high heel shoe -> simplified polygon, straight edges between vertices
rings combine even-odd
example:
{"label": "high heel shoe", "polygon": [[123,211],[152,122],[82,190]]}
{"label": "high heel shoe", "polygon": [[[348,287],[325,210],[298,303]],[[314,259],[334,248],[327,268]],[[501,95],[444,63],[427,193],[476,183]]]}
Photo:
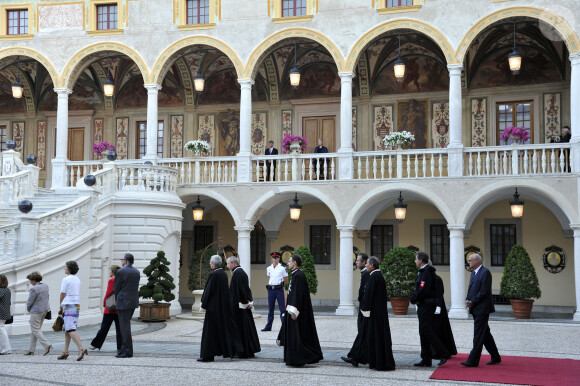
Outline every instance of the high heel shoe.
{"label": "high heel shoe", "polygon": [[24,355],[30,356],[35,354],[34,353],[34,352],[30,351],[26,352]]}
{"label": "high heel shoe", "polygon": [[66,360],[68,358],[69,354],[68,352],[64,352],[59,356],[56,358],[59,360]]}
{"label": "high heel shoe", "polygon": [[51,349],[52,349],[52,345],[49,345],[45,350],[44,354],[42,355],[44,356],[48,355]]}
{"label": "high heel shoe", "polygon": [[79,353],[79,355],[77,359],[77,361],[81,361],[85,355],[88,355],[88,352],[86,348],[83,348]]}
{"label": "high heel shoe", "polygon": [[101,348],[93,347],[95,346],[90,346],[89,348],[90,350],[94,350],[98,349],[100,352]]}

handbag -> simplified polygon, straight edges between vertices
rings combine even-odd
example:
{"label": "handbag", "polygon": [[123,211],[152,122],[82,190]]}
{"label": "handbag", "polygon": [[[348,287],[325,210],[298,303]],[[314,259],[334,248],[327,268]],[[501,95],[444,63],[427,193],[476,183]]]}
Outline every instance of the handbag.
{"label": "handbag", "polygon": [[116,299],[114,294],[111,294],[105,301],[105,305],[108,310],[111,311],[115,311],[116,309]]}
{"label": "handbag", "polygon": [[5,325],[12,324],[13,322],[13,316],[10,316],[9,319],[8,318],[5,322]]}
{"label": "handbag", "polygon": [[58,332],[63,330],[64,325],[64,321],[63,317],[59,314],[57,318],[55,320],[52,327],[53,331]]}
{"label": "handbag", "polygon": [[47,320],[51,320],[52,318],[51,311],[49,310],[46,314],[44,319]]}

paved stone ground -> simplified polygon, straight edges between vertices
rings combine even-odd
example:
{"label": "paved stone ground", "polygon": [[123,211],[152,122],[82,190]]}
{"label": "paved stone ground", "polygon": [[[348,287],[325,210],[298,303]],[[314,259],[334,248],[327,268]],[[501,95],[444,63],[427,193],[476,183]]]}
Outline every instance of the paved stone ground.
{"label": "paved stone ground", "polygon": [[[334,316],[334,309],[319,309],[316,313],[317,328],[325,359],[321,363],[298,369],[286,367],[282,361],[282,348],[276,346],[275,341],[281,322],[276,316],[272,332],[258,332],[263,350],[250,360],[216,358],[216,363],[197,363],[203,322],[191,318],[190,313],[185,313],[164,323],[133,322],[135,358],[118,360],[114,357],[116,349],[113,328],[102,350],[92,352],[80,362],[76,361],[76,347],[72,344],[70,357],[65,361],[57,361],[56,356],[63,350],[64,338],[62,333],[47,332],[46,336],[55,348],[48,356],[42,356],[42,347],[38,344],[36,356],[23,356],[28,347],[29,335],[11,336],[12,355],[0,356],[0,385],[27,385],[50,384],[77,385],[120,384],[124,385],[139,384],[235,384],[239,385],[306,384],[382,384],[415,385],[427,382],[442,384],[468,384],[463,382],[433,381],[427,379],[435,369],[416,368],[411,365],[419,360],[420,349],[417,318],[413,315],[403,317],[390,315],[390,322],[397,371],[384,373],[369,370],[365,365],[355,368],[339,359],[347,353],[356,335],[356,318]],[[537,315],[531,321],[517,321],[508,315],[494,315],[489,324],[501,354],[506,355],[580,359],[580,325],[567,319],[556,319],[555,315]],[[452,320],[452,326],[459,353],[468,353],[471,347],[473,320]],[[88,347],[99,326],[94,325],[80,328],[79,333],[84,344]],[[257,309],[256,325],[259,331],[265,324],[265,309]]]}

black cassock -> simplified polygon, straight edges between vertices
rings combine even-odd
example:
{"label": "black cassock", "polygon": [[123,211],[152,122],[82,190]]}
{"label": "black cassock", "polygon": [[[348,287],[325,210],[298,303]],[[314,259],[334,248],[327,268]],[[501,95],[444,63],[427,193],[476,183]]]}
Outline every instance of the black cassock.
{"label": "black cassock", "polygon": [[249,284],[248,276],[242,268],[236,267],[232,273],[232,279],[230,285],[230,301],[232,309],[233,320],[238,330],[241,341],[243,347],[243,351],[237,353],[243,357],[254,357],[254,353],[260,352],[261,350],[258,336],[251,309],[242,307],[247,307],[253,300],[251,291]]}
{"label": "black cassock", "polygon": [[213,358],[214,356],[223,355],[223,357],[232,357],[243,350],[236,326],[233,321],[229,295],[228,281],[227,274],[220,268],[213,271],[209,276],[205,287],[201,302],[201,307],[205,309],[205,316],[202,335],[200,353],[200,358]]}
{"label": "black cassock", "polygon": [[[284,347],[284,361],[287,365],[298,366],[316,363],[323,359],[323,356],[318,337],[315,323],[308,285],[306,277],[300,269],[293,271],[288,291],[287,300],[287,306],[282,325],[278,338],[278,343]],[[294,321],[288,311],[290,307],[295,307],[299,313],[298,318]]]}
{"label": "black cassock", "polygon": [[392,344],[387,307],[387,297],[385,281],[379,269],[375,269],[370,273],[360,308],[361,311],[370,311],[370,317],[364,317],[356,338],[350,351],[347,356],[353,359],[360,363],[369,364],[369,368],[380,371],[395,370],[395,363],[392,350]]}
{"label": "black cassock", "polygon": [[[435,291],[437,300],[437,304],[441,309],[440,314],[435,314],[433,320],[433,330],[452,356],[457,354],[457,350],[452,331],[444,299],[444,287],[442,279],[436,274],[434,278]],[[432,344],[432,349],[433,357],[438,359],[444,357],[443,353],[437,353]]]}

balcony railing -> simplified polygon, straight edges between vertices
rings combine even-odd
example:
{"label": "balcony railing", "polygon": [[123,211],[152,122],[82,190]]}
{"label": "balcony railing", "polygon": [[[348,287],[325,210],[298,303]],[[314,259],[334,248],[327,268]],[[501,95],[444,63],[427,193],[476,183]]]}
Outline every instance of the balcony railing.
{"label": "balcony railing", "polygon": [[164,159],[159,159],[157,164],[165,166],[178,170],[178,175],[177,184],[216,184],[233,183],[237,181],[237,161],[236,157],[196,157],[198,158]]}
{"label": "balcony railing", "polygon": [[354,153],[355,169],[355,179],[361,180],[404,178],[427,178],[447,176],[447,153],[446,149],[425,149],[415,150],[401,150],[378,152],[360,152]]}
{"label": "balcony railing", "polygon": [[284,155],[266,156],[252,156],[252,180],[255,182],[272,182],[309,181],[321,181],[336,180],[337,153],[322,153],[320,154]]}

